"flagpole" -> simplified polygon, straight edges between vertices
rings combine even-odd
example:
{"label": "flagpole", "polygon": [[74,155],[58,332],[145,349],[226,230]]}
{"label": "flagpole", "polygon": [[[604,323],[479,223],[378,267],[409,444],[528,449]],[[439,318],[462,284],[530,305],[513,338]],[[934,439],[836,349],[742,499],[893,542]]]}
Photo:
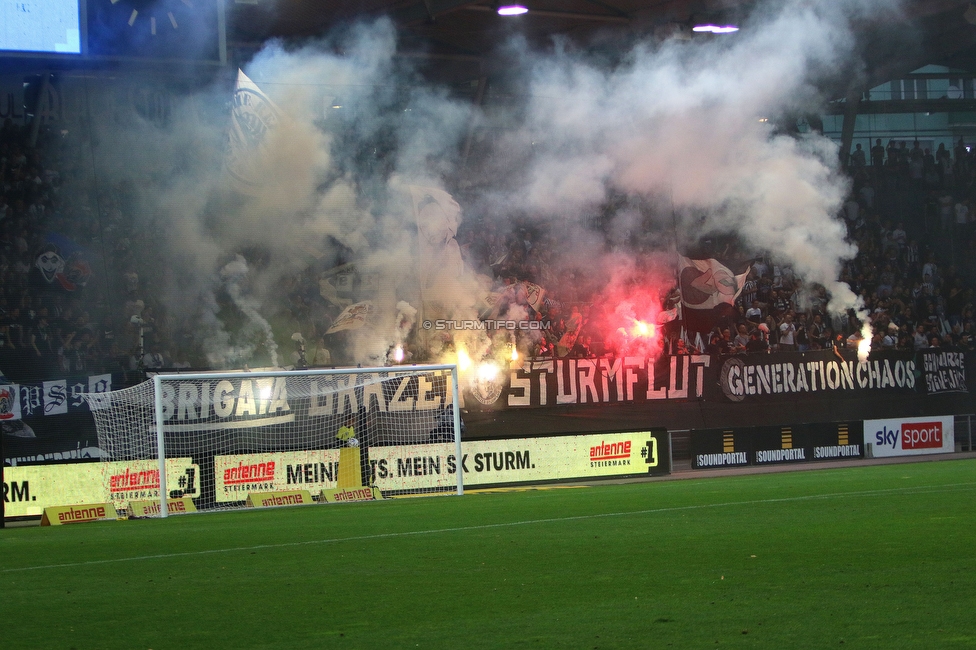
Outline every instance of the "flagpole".
{"label": "flagpole", "polygon": [[686,346],[690,345],[690,341],[687,335],[687,330],[685,326],[685,311],[682,304],[683,300],[681,293],[680,279],[678,268],[678,253],[677,248],[678,234],[676,210],[673,198],[673,178],[669,183],[669,200],[671,207],[673,237],[672,242],[672,254],[675,286],[677,287],[679,298],[678,304],[681,308],[680,313],[680,324],[679,337],[683,339]]}

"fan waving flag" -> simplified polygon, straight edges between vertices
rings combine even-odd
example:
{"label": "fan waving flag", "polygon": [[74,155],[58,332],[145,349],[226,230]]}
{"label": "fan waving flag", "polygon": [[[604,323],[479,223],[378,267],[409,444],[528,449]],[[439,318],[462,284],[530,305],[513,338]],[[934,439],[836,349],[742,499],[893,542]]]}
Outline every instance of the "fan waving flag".
{"label": "fan waving flag", "polygon": [[275,130],[282,118],[282,112],[278,107],[243,71],[239,69],[231,117],[231,124],[228,134],[228,147],[225,163],[225,168],[237,190],[246,194],[256,194],[267,181],[267,151],[269,144],[269,135]]}
{"label": "fan waving flag", "polygon": [[418,232],[418,271],[423,302],[450,304],[466,291],[461,279],[465,271],[460,247],[455,238],[462,219],[460,205],[445,191],[437,188],[418,186],[409,186]]}
{"label": "fan waving flag", "polygon": [[711,309],[723,304],[732,305],[741,292],[749,271],[748,267],[742,274],[736,274],[726,266],[714,259],[694,260],[679,255],[679,282],[682,305],[689,309]]}
{"label": "fan waving flag", "polygon": [[345,330],[359,329],[368,324],[370,315],[373,310],[372,302],[368,301],[364,301],[350,305],[336,318],[331,327],[327,330],[326,335]]}
{"label": "fan waving flag", "polygon": [[534,283],[522,280],[521,285],[525,292],[525,301],[531,308],[537,312],[541,312],[544,305],[545,289]]}
{"label": "fan waving flag", "polygon": [[740,294],[749,271],[749,265],[739,274],[714,258],[704,259],[692,259],[679,255],[679,285],[682,309],[687,329],[697,331],[708,331],[714,326],[719,317],[731,311],[736,299]]}

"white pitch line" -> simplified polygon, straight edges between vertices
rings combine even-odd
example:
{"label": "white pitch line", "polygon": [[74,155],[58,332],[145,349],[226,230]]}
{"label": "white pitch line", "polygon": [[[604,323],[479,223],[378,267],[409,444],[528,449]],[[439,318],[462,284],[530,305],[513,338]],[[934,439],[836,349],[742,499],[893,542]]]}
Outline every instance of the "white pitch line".
{"label": "white pitch line", "polygon": [[735,506],[766,504],[859,496],[874,496],[895,493],[932,493],[976,489],[976,482],[907,487],[801,496],[657,508],[632,511],[593,514],[528,520],[436,529],[372,534],[359,536],[224,548],[108,559],[1,569],[0,574],[49,569],[60,569],[139,561],[210,555],[214,554],[284,548],[358,541],[365,541],[401,537],[482,530],[529,525],[568,522],[581,520],[644,515]]}

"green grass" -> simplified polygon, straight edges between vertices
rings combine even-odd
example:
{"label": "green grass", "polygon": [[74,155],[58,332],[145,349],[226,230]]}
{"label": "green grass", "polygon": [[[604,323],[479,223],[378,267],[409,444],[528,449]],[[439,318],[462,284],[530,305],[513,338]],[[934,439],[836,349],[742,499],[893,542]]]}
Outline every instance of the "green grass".
{"label": "green grass", "polygon": [[976,460],[959,460],[774,474],[556,489],[198,515],[151,520],[0,530],[0,645],[4,648],[548,648],[975,648],[976,640]]}

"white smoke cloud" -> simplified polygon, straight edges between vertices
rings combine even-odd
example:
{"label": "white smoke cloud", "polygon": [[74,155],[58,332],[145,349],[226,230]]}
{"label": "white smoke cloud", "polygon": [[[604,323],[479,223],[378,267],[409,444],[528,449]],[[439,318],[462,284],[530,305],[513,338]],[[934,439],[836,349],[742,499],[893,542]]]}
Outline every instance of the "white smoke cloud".
{"label": "white smoke cloud", "polygon": [[674,209],[660,214],[658,221],[665,224],[677,216],[676,235],[680,247],[710,229],[736,233],[756,250],[772,250],[777,258],[790,262],[806,281],[825,284],[833,296],[829,308],[838,311],[861,306],[857,297],[838,278],[842,262],[857,253],[836,215],[848,188],[838,173],[835,144],[814,132],[800,139],[773,131],[773,124],[784,115],[815,111],[823,99],[815,88],[825,71],[839,68],[855,53],[850,21],[874,9],[891,9],[888,3],[787,2],[767,17],[753,17],[749,28],[725,39],[668,42],[657,48],[640,44],[614,69],[600,67],[565,51],[536,60],[529,89],[525,124],[505,140],[512,150],[532,141],[533,157],[521,193],[532,210],[551,215],[578,215],[599,205],[612,187],[637,195],[669,197]]}
{"label": "white smoke cloud", "polygon": [[[244,70],[281,110],[283,117],[268,137],[260,189],[247,199],[233,195],[222,172],[215,139],[226,129],[226,86],[189,98],[166,133],[144,125],[112,130],[112,143],[104,143],[100,163],[110,178],[136,175],[153,180],[143,188],[146,223],[165,224],[160,243],[173,268],[159,287],[172,320],[191,320],[211,364],[226,364],[254,352],[238,348],[219,313],[222,290],[266,337],[265,348],[275,358],[274,320],[288,311],[286,286],[309,267],[355,262],[358,273],[375,277],[371,296],[378,311],[372,329],[346,335],[350,361],[382,363],[425,310],[418,289],[417,233],[407,189],[410,185],[442,188],[462,202],[461,222],[501,220],[516,212],[555,221],[552,266],[559,271],[590,260],[594,268],[619,268],[617,261],[602,260],[607,238],[579,225],[580,217],[596,214],[614,192],[637,198],[606,221],[615,257],[625,252],[618,244],[645,226],[669,235],[659,248],[690,243],[704,230],[735,232],[754,249],[772,251],[807,281],[821,283],[830,290],[832,311],[861,307],[859,300],[838,278],[842,263],[856,252],[836,214],[848,188],[838,171],[833,143],[815,133],[799,138],[776,132],[772,126],[781,116],[815,111],[822,100],[817,86],[832,69],[850,69],[855,50],[850,21],[888,15],[893,5],[883,1],[793,0],[749,21],[749,28],[729,37],[637,45],[611,67],[566,48],[545,55],[512,43],[506,52],[523,60],[525,76],[510,80],[525,101],[500,124],[439,88],[421,84],[396,56],[396,29],[386,19],[356,26],[336,38],[293,49],[271,42]],[[469,269],[441,299],[446,316],[475,318],[478,293],[488,288]],[[496,127],[494,140],[481,142],[480,162],[466,170],[469,187],[463,200],[450,180],[458,178],[462,144],[473,125]],[[486,353],[491,343],[482,334],[464,342],[470,353]],[[446,342],[428,336],[424,344],[435,349]]]}
{"label": "white smoke cloud", "polygon": [[248,275],[248,267],[245,258],[238,254],[235,259],[224,266],[221,270],[220,274],[227,292],[233,302],[248,319],[250,323],[263,335],[265,345],[273,367],[278,367],[277,345],[270,325],[258,310],[259,306],[246,294],[242,286]]}

